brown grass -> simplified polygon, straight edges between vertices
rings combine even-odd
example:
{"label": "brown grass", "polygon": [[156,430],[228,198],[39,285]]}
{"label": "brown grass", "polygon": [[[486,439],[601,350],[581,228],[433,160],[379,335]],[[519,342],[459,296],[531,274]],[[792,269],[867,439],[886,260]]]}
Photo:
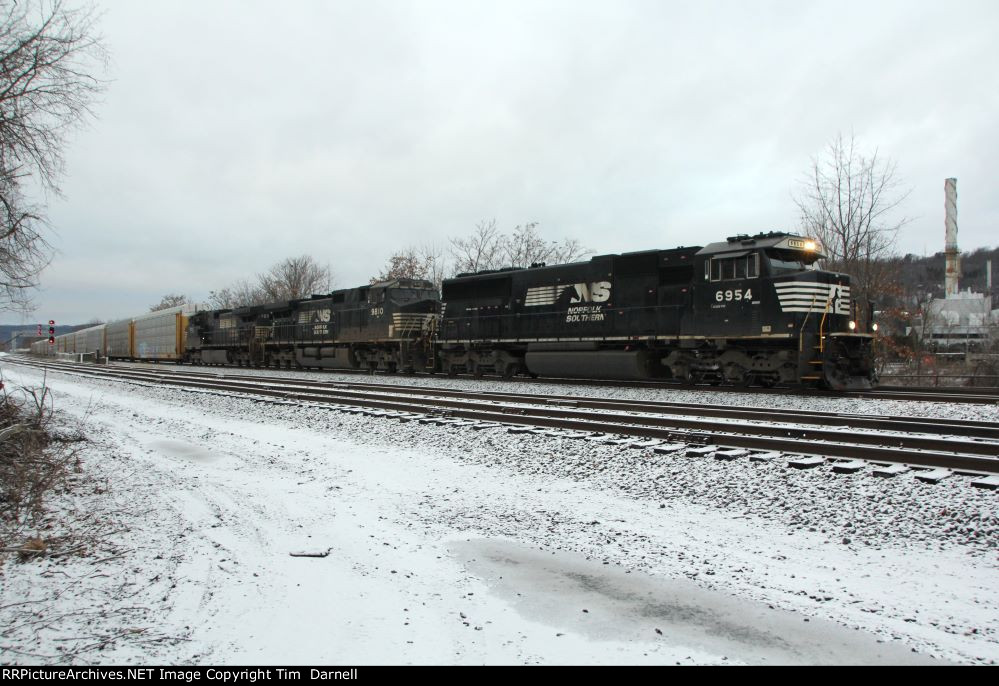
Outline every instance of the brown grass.
{"label": "brown grass", "polygon": [[68,487],[68,475],[80,471],[80,463],[72,444],[84,439],[77,435],[66,436],[54,431],[52,424],[53,408],[51,394],[44,382],[41,387],[8,389],[0,382],[0,484],[0,548],[5,552],[16,552],[23,561],[46,554],[50,543],[43,536],[24,534],[44,514],[46,500]]}

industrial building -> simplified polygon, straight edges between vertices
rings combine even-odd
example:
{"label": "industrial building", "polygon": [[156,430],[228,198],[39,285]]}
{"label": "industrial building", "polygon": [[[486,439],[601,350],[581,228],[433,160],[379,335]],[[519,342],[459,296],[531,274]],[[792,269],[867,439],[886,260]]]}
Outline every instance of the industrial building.
{"label": "industrial building", "polygon": [[965,352],[990,350],[999,343],[999,309],[995,309],[992,297],[992,262],[986,263],[986,293],[977,293],[959,290],[959,280],[961,275],[960,254],[957,243],[957,201],[956,178],[945,179],[945,298],[931,300],[925,307],[922,321],[916,321],[915,332],[927,349],[942,351]]}

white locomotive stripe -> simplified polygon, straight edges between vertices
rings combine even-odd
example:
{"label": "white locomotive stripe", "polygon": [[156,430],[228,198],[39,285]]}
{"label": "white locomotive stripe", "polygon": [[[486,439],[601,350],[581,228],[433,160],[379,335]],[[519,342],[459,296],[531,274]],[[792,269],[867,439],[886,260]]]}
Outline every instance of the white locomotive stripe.
{"label": "white locomotive stripe", "polygon": [[850,286],[835,284],[825,284],[810,282],[786,282],[774,285],[782,311],[796,313],[823,313],[827,312],[835,314],[850,315]]}
{"label": "white locomotive stripe", "polygon": [[524,305],[529,307],[555,304],[558,298],[570,285],[559,285],[557,286],[540,286],[528,288],[525,294]]}

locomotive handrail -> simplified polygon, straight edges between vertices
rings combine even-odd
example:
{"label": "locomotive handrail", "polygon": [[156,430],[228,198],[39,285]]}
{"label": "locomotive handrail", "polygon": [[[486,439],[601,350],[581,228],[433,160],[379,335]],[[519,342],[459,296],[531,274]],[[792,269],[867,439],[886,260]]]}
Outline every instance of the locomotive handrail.
{"label": "locomotive handrail", "polygon": [[815,295],[813,294],[811,303],[805,317],[799,330],[799,353],[804,351],[803,337],[804,329],[807,324],[809,318],[816,301]]}
{"label": "locomotive handrail", "polygon": [[824,353],[824,327],[832,300],[831,294],[827,299],[822,318],[820,322],[819,335],[819,349],[820,353]]}

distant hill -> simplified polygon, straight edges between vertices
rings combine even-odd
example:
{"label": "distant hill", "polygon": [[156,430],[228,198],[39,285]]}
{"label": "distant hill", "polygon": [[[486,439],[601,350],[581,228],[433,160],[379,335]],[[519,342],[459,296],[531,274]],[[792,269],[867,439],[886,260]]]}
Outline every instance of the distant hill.
{"label": "distant hill", "polygon": [[[901,278],[905,292],[912,294],[930,292],[936,297],[944,297],[945,265],[945,257],[942,252],[926,257],[920,257],[909,254],[904,257]],[[986,293],[986,261],[992,259],[993,293],[999,293],[999,248],[980,248],[970,253],[961,253],[961,277],[958,284],[962,291],[970,288],[973,292]]]}
{"label": "distant hill", "polygon": [[[5,343],[11,340],[17,332],[26,331],[37,332],[37,322],[36,324],[0,325],[0,343]],[[58,325],[55,327],[57,336],[84,328],[89,325]],[[48,326],[43,321],[43,335],[48,336]]]}

